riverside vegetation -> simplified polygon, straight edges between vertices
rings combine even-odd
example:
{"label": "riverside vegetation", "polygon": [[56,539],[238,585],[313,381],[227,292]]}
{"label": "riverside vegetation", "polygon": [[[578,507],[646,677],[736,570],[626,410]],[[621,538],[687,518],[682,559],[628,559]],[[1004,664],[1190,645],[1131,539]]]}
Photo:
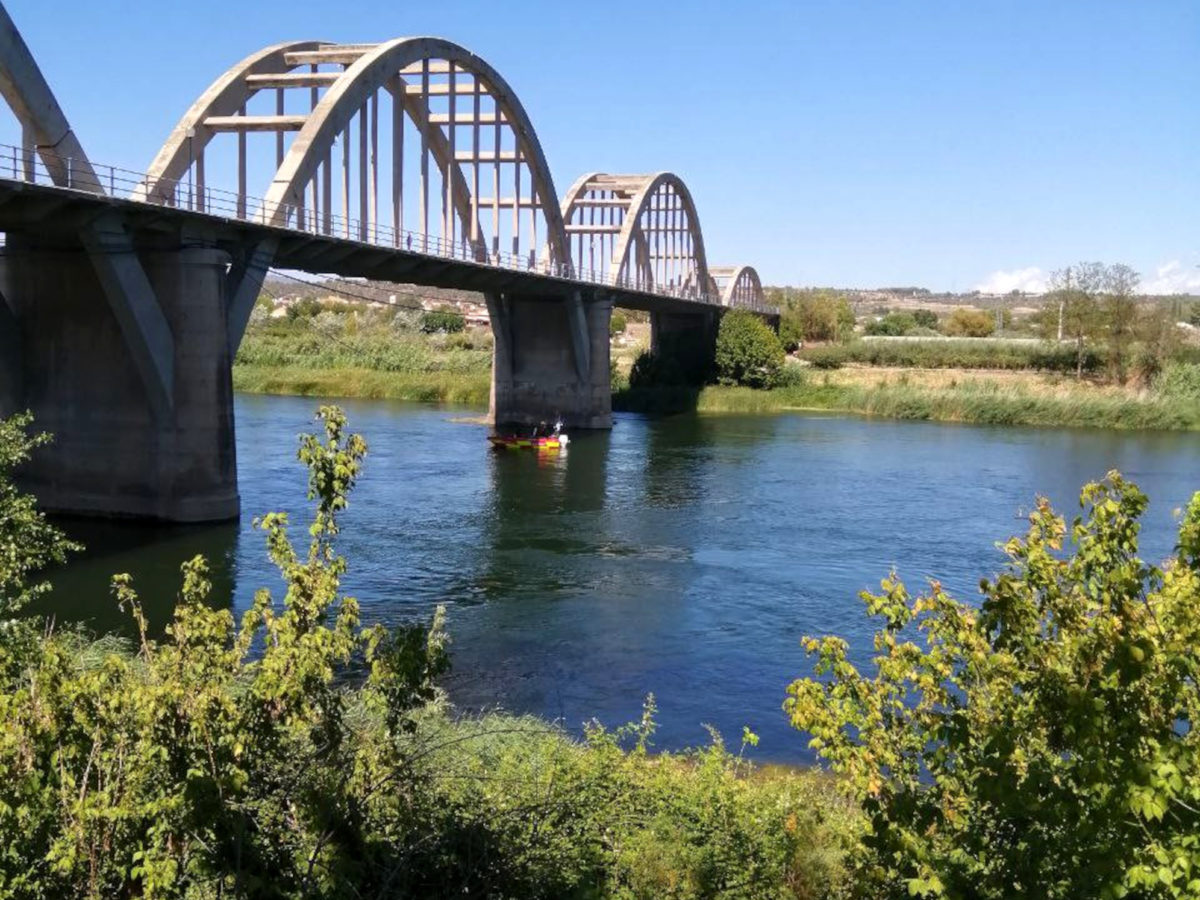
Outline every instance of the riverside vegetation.
{"label": "riverside vegetation", "polygon": [[335,407],[321,408],[321,431],[300,440],[315,509],[306,550],[293,546],[287,516],[275,512],[255,521],[287,587],[281,601],[262,589],[240,619],[208,605],[207,563],[199,556],[184,563],[178,606],[164,635],[151,635],[129,577],[113,577],[114,599],[133,617],[139,636],[132,644],[16,616],[19,607],[47,587],[38,571],[75,550],[12,483],[12,472],[44,438],[28,437],[28,416],[0,424],[0,897],[161,897],[834,898],[1179,898],[1200,896],[1200,656],[1200,492],[1183,513],[1175,555],[1159,567],[1137,558],[1138,522],[1148,500],[1116,473],[1081,493],[1083,512],[1070,527],[1041,500],[1025,537],[1006,542],[1007,571],[982,583],[982,604],[954,601],[936,583],[914,598],[893,573],[862,600],[879,623],[870,672],[854,666],[840,637],[806,638],[816,674],[788,686],[784,710],[833,772],[757,770],[714,735],[710,746],[685,755],[651,753],[656,711],[649,698],[642,720],[612,731],[592,722],[579,740],[547,722],[509,716],[455,717],[437,682],[450,663],[445,617],[397,628],[361,627],[357,603],[339,588],[348,564],[336,551],[340,520],[368,450]]}
{"label": "riverside vegetation", "polygon": [[[705,412],[757,412],[820,410],[902,418],[990,424],[1064,425],[1141,429],[1200,429],[1200,348],[1183,344],[1161,305],[1114,301],[1100,290],[1106,283],[1094,273],[1083,279],[1094,293],[1081,293],[1079,274],[1056,276],[1069,285],[1048,296],[1045,311],[1031,327],[1054,330],[1060,307],[1068,342],[971,337],[922,339],[920,335],[985,333],[981,317],[959,309],[942,320],[930,310],[885,315],[874,330],[908,336],[901,340],[860,340],[853,337],[854,315],[835,292],[819,291],[776,297],[784,309],[779,338],[751,324],[755,317],[736,312],[725,315],[715,358],[697,359],[670,353],[642,354],[629,369],[613,367],[614,408],[654,413],[696,408]],[[450,311],[425,312],[363,303],[328,305],[309,299],[292,303],[284,317],[271,317],[269,303],[256,308],[233,368],[234,387],[239,391],[415,400],[483,407],[489,395],[492,340],[487,329],[465,329],[462,317]],[[782,351],[810,341],[825,342],[796,349],[796,359],[785,359]],[[622,332],[627,317],[614,313],[613,332]]]}

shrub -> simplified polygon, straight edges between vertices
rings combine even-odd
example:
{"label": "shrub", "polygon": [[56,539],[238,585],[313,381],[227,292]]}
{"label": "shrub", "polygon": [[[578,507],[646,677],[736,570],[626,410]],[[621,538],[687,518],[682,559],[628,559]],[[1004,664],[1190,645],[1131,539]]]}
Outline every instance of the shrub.
{"label": "shrub", "polygon": [[[1195,494],[1181,522],[1176,557],[1160,569],[1137,558],[1137,535],[1148,498],[1114,472],[1103,483],[1086,485],[1080,498],[1086,512],[1071,528],[1040,499],[1025,538],[1007,541],[1008,571],[982,585],[982,606],[960,603],[933,581],[928,592],[913,599],[893,573],[878,595],[862,594],[870,615],[879,618],[873,674],[863,674],[847,660],[847,643],[839,638],[804,639],[821,680],[794,681],[786,704],[794,726],[812,734],[811,746],[848,777],[870,822],[855,866],[862,896],[1008,898],[1195,897],[1200,889],[1200,753],[1200,657],[1200,493]],[[1061,552],[1069,533],[1074,552]]]}
{"label": "shrub", "polygon": [[936,330],[938,325],[938,317],[937,313],[931,310],[923,309],[918,309],[913,312],[913,318],[919,328],[932,329]]}
{"label": "shrub", "polygon": [[731,310],[723,316],[718,333],[715,359],[718,377],[722,383],[764,388],[772,385],[784,361],[785,354],[776,333],[758,316],[745,310]]}
{"label": "shrub", "polygon": [[805,336],[802,324],[796,315],[784,314],[781,317],[779,336],[781,344],[787,353],[795,352],[805,342]]}
{"label": "shrub", "polygon": [[1200,363],[1171,362],[1166,365],[1155,380],[1154,385],[1156,391],[1167,398],[1200,403]]}
{"label": "shrub", "polygon": [[918,326],[915,319],[910,313],[890,312],[880,319],[868,322],[865,328],[865,334],[872,336],[903,336],[908,334]]}
{"label": "shrub", "polygon": [[323,307],[320,301],[311,297],[305,297],[292,301],[286,308],[286,315],[288,319],[293,320],[305,318],[310,319],[315,317],[322,311]]}
{"label": "shrub", "polygon": [[625,315],[619,312],[613,312],[610,318],[610,334],[613,335],[623,334],[627,329],[627,320]]}
{"label": "shrub", "polygon": [[465,327],[465,320],[462,314],[449,309],[429,310],[422,314],[420,322],[421,330],[426,333],[444,333],[449,334],[463,331]]}
{"label": "shrub", "polygon": [[945,322],[943,328],[947,335],[961,337],[988,337],[995,331],[995,316],[987,311],[961,308],[953,310]]}

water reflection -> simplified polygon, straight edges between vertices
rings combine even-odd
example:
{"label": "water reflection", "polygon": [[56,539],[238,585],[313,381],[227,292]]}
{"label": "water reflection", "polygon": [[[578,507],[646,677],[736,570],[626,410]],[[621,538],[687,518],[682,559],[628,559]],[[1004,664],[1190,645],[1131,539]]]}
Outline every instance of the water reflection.
{"label": "water reflection", "polygon": [[120,612],[109,588],[113,574],[130,573],[152,630],[158,633],[170,621],[181,585],[180,565],[197,554],[205,556],[210,563],[212,587],[210,602],[215,608],[231,608],[234,600],[236,575],[236,551],[239,527],[235,522],[211,526],[184,526],[62,518],[54,523],[86,548],[65,567],[49,572],[54,591],[30,605],[29,614],[50,615],[65,621],[82,622],[98,633],[114,631],[131,635],[133,626],[127,612]]}

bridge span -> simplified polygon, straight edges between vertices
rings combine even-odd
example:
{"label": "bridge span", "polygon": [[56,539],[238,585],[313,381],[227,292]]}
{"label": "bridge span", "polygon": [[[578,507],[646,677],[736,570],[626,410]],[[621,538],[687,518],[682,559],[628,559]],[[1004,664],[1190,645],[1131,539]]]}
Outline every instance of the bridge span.
{"label": "bridge span", "polygon": [[[520,424],[560,416],[570,428],[611,426],[609,319],[614,305],[650,311],[656,347],[667,333],[686,342],[711,342],[722,310],[740,306],[773,318],[751,266],[710,266],[695,202],[682,179],[672,173],[584,175],[560,199],[531,121],[509,85],[486,62],[455,43],[433,38],[403,38],[378,44],[284,43],[254,53],[218,77],[184,113],[147,169],[141,173],[89,161],[19,34],[0,5],[0,88],[23,127],[23,146],[0,146],[0,294],[0,414],[29,407],[57,440],[31,467],[27,479],[48,509],[202,522],[238,515],[230,367],[269,267],[480,291],[486,297],[495,337],[491,408],[494,422]],[[214,173],[228,173],[233,191],[213,187]]]}

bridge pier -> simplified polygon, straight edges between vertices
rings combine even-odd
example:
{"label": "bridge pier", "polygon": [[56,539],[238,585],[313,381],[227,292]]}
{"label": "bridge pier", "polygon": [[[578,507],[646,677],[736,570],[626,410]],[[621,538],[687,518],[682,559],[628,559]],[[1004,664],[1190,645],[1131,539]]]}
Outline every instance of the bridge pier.
{"label": "bridge pier", "polygon": [[139,517],[184,522],[232,519],[239,514],[231,380],[231,354],[226,308],[227,253],[177,238],[169,244],[135,249],[120,227],[77,240],[61,235],[56,240],[10,232],[0,268],[0,279],[15,326],[17,350],[5,351],[10,372],[8,393],[0,389],[0,415],[27,408],[35,414],[35,427],[55,437],[20,474],[47,510],[74,514]]}
{"label": "bridge pier", "polygon": [[584,296],[578,292],[564,297],[542,297],[511,294],[487,294],[487,300],[494,339],[494,351],[490,409],[490,418],[495,425],[528,426],[560,419],[567,428],[604,429],[611,427],[610,321],[613,303],[605,296]]}
{"label": "bridge pier", "polygon": [[720,321],[720,312],[716,310],[702,309],[694,313],[679,313],[657,312],[651,314],[651,353],[664,362],[670,360],[686,384],[700,384],[707,380],[714,364],[717,333]]}

